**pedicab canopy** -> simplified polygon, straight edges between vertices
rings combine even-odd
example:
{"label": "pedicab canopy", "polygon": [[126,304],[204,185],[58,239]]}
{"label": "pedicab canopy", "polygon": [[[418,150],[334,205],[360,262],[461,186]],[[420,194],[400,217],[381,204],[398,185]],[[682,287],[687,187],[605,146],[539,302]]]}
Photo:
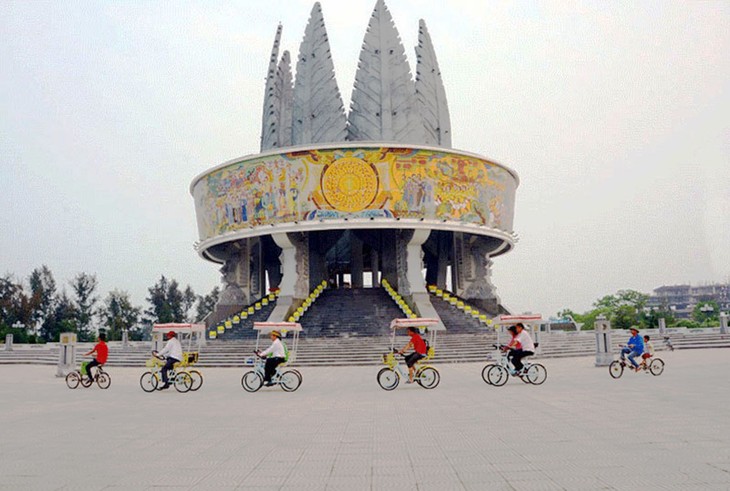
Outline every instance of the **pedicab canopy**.
{"label": "pedicab canopy", "polygon": [[543,319],[541,314],[524,314],[520,315],[501,315],[496,317],[492,319],[493,323],[497,325],[511,325],[516,324],[520,322],[527,325],[542,324],[545,322]]}
{"label": "pedicab canopy", "polygon": [[275,330],[280,331],[283,335],[288,331],[297,332],[301,332],[302,328],[300,323],[292,322],[254,322],[253,329],[259,331],[259,334],[266,334],[271,332]]}
{"label": "pedicab canopy", "polygon": [[162,332],[164,340],[164,334],[170,331],[174,331],[177,335],[184,334],[189,334],[187,342],[187,350],[192,351],[192,345],[194,333],[197,333],[197,349],[199,350],[202,345],[206,328],[204,324],[172,323],[166,323],[162,324],[154,324],[152,330],[153,332]]}
{"label": "pedicab canopy", "polygon": [[165,323],[163,324],[153,324],[153,331],[161,331],[165,333],[172,331],[176,332],[177,334],[184,333],[205,333],[205,324],[196,324],[174,323]]}
{"label": "pedicab canopy", "polygon": [[431,330],[445,330],[445,329],[438,319],[432,318],[398,318],[391,321],[390,325],[390,329],[396,329],[412,327],[421,328],[427,327]]}

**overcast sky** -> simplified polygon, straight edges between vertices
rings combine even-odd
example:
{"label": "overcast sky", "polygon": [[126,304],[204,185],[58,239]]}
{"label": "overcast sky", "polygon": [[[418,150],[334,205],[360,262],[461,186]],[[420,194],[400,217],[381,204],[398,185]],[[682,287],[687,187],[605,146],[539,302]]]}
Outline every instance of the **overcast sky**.
{"label": "overcast sky", "polygon": [[[389,6],[413,67],[419,17],[426,21],[436,50],[449,101],[454,148],[479,153],[511,167],[520,174],[514,227],[521,239],[513,251],[494,260],[493,281],[504,304],[515,312],[530,311],[550,315],[565,307],[585,312],[598,297],[626,288],[650,293],[658,285],[730,281],[730,2],[613,1],[583,2],[489,2],[482,0],[388,0]],[[164,273],[204,294],[219,283],[218,266],[199,258],[192,248],[198,237],[189,183],[199,173],[226,160],[258,151],[265,76],[277,23],[283,23],[282,47],[296,56],[313,2],[296,0],[220,2],[16,2],[0,1],[0,271],[26,278],[32,269],[46,263],[62,284],[81,271],[97,274],[101,297],[113,288],[127,290],[141,306],[149,288]],[[340,89],[348,108],[359,52],[375,0],[321,1]]]}

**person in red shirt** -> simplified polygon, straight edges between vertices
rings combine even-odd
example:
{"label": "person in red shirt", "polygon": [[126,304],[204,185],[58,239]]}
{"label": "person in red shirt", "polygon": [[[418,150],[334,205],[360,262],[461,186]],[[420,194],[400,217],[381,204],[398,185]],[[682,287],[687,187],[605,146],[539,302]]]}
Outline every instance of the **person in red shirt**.
{"label": "person in red shirt", "polygon": [[100,333],[98,336],[98,342],[91,351],[84,354],[84,356],[88,356],[95,352],[96,356],[91,362],[87,364],[86,369],[88,377],[93,381],[93,377],[91,371],[91,367],[102,365],[106,363],[108,356],[108,347],[106,343],[106,337],[104,333]]}
{"label": "person in red shirt", "polygon": [[426,356],[427,351],[427,347],[426,343],[420,335],[417,329],[413,327],[409,327],[408,332],[410,339],[409,343],[398,353],[403,354],[411,346],[415,351],[406,356],[405,360],[409,370],[409,380],[405,383],[413,383],[416,362]]}

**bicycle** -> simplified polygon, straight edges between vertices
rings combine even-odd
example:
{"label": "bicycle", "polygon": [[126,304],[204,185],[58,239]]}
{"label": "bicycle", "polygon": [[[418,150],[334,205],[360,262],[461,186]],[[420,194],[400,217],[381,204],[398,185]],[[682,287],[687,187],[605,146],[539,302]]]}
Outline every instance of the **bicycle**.
{"label": "bicycle", "polygon": [[[165,358],[159,356],[156,351],[152,351],[153,357],[146,362],[146,366],[151,369],[140,376],[140,385],[143,391],[149,393],[156,390],[162,380],[161,372],[162,368],[165,364]],[[193,377],[188,371],[180,370],[181,363],[176,363],[168,373],[168,379],[179,393],[185,393],[191,391],[194,383]],[[191,370],[200,375],[200,385],[202,385],[202,375],[196,370]]]}
{"label": "bicycle", "polygon": [[[245,372],[241,379],[241,383],[244,390],[252,393],[258,391],[263,385],[264,381],[265,359],[257,355],[255,358],[250,358],[246,360],[246,365],[253,366],[253,370]],[[280,385],[282,389],[287,392],[292,392],[298,389],[302,382],[302,376],[298,370],[294,369],[282,370],[286,364],[286,361],[277,366],[271,380],[272,385]]]}
{"label": "bicycle", "polygon": [[[502,354],[499,363],[487,364],[483,369],[481,374],[483,379],[488,385],[499,386],[505,385],[508,380],[510,375],[514,377],[519,377],[523,382],[535,385],[541,385],[547,378],[547,370],[542,364],[536,363],[524,362],[521,375],[511,365],[508,359],[508,353],[505,345],[492,344],[494,348],[500,350]],[[536,349],[540,343],[535,343]]]}
{"label": "bicycle", "polygon": [[[383,355],[383,362],[387,367],[380,370],[377,375],[377,381],[381,388],[387,391],[394,390],[398,385],[401,378],[408,378],[408,371],[401,366],[395,356],[399,352],[394,348],[391,353],[387,353]],[[429,347],[425,357],[417,361],[415,365],[417,368],[414,377],[414,382],[426,389],[433,389],[440,383],[440,375],[437,369],[429,365],[420,365],[433,357],[435,351],[433,347]]]}
{"label": "bicycle", "polygon": [[[111,378],[108,373],[103,370],[103,364],[97,365],[96,374],[91,378],[82,374],[82,367],[67,374],[65,379],[67,385],[70,389],[74,389],[81,385],[86,388],[90,387],[95,381],[101,389],[108,389],[111,384]],[[83,370],[86,371],[85,367],[86,362],[81,365],[84,366]]]}
{"label": "bicycle", "polygon": [[[650,363],[639,363],[639,370],[635,370],[632,365],[632,370],[637,372],[642,371],[645,373],[650,373],[655,376],[659,376],[663,373],[665,364],[663,360],[652,356]],[[614,360],[609,366],[609,372],[612,378],[617,379],[621,377],[627,365],[631,365],[628,361],[619,359],[620,360]]]}

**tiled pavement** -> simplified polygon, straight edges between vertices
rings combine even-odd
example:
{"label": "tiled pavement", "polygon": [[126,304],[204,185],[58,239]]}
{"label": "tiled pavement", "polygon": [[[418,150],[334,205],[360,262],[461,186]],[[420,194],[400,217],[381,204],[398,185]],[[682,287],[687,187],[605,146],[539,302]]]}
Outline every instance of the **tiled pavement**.
{"label": "tiled pavement", "polygon": [[730,489],[730,349],[661,352],[668,366],[662,376],[628,373],[620,380],[611,379],[606,368],[594,368],[591,357],[544,361],[550,374],[545,385],[534,387],[512,379],[502,388],[489,387],[480,379],[481,363],[441,365],[442,382],[434,391],[403,385],[388,393],[377,387],[374,367],[302,369],[304,383],[296,393],[285,393],[276,388],[249,395],[240,388],[240,369],[204,369],[205,383],[199,393],[143,393],[137,382],[142,369],[112,368],[113,387],[69,390],[61,379],[54,378],[55,366],[0,366],[0,489],[102,489],[419,490],[451,490]]}

